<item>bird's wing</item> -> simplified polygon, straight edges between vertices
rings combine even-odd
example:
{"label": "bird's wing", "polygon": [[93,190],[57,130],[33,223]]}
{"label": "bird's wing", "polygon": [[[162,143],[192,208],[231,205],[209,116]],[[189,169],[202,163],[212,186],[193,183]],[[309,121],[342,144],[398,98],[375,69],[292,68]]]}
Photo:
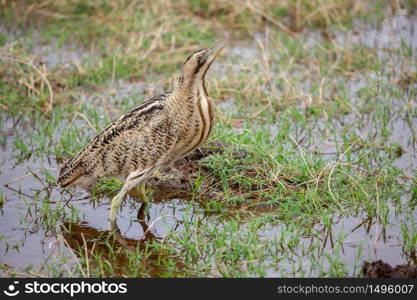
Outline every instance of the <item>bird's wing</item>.
{"label": "bird's wing", "polygon": [[163,102],[169,94],[164,94],[150,99],[139,106],[129,111],[117,120],[109,125],[93,138],[90,143],[73,158],[65,162],[61,168],[57,183],[63,187],[69,186],[80,177],[85,176],[94,176],[98,177],[107,176],[112,176],[128,172],[133,168],[143,168],[156,163],[172,148],[177,139],[176,127],[173,119]]}

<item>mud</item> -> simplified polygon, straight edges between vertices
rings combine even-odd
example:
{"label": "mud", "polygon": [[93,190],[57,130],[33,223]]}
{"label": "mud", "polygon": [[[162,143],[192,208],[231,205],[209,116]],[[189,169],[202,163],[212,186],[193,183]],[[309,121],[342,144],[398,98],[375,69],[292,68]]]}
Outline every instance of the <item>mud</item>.
{"label": "mud", "polygon": [[369,262],[365,261],[362,269],[364,277],[369,278],[417,278],[417,265],[398,265],[394,267],[388,264],[383,262],[382,260],[377,260],[379,261]]}
{"label": "mud", "polygon": [[[44,182],[40,169],[48,169],[55,176],[60,165],[55,158],[41,153],[33,153],[28,157],[17,157],[13,143],[17,134],[28,134],[34,126],[30,122],[24,123],[6,117],[1,129],[4,139],[0,161],[1,165],[0,182],[5,200],[1,208],[0,225],[0,264],[20,271],[29,267],[42,270],[46,264],[61,263],[64,259],[70,266],[77,263],[72,257],[73,252],[79,257],[85,255],[79,252],[87,249],[89,255],[100,255],[113,266],[114,273],[107,273],[114,276],[123,274],[128,266],[126,252],[118,251],[116,256],[109,252],[108,241],[117,250],[123,249],[132,252],[158,242],[172,231],[184,231],[182,220],[185,216],[208,218],[216,226],[224,226],[200,204],[204,199],[223,198],[215,186],[203,187],[198,199],[192,197],[192,184],[199,175],[210,177],[216,182],[213,172],[203,161],[211,155],[221,154],[233,145],[214,143],[208,144],[175,164],[172,168],[153,177],[148,184],[153,190],[153,200],[145,215],[143,204],[137,201],[137,194],[133,191],[125,202],[118,216],[119,233],[110,237],[108,230],[108,210],[112,195],[101,195],[94,200],[88,192],[76,190],[70,192],[60,191],[54,186]],[[409,227],[416,224],[404,223],[404,220],[417,220],[417,212],[415,208],[403,214],[389,213],[387,226],[383,229],[379,220],[369,218],[364,212],[349,216],[332,215],[329,227],[320,222],[311,225],[311,231],[300,238],[302,246],[285,250],[292,255],[280,263],[279,270],[271,270],[268,276],[279,276],[281,269],[284,276],[305,274],[294,268],[295,263],[306,258],[312,245],[319,244],[321,251],[314,256],[318,261],[334,254],[334,249],[339,236],[348,236],[339,244],[341,257],[351,274],[355,268],[362,267],[362,259],[375,260],[363,266],[364,277],[415,277],[416,254],[406,249],[402,241],[402,226]],[[301,128],[294,128],[296,141],[308,140],[319,141],[311,144],[299,144],[314,155],[321,155],[327,159],[333,159],[339,155],[336,144],[344,141],[323,140],[334,128],[336,133],[348,124],[360,123],[358,133],[365,141],[373,137],[380,126],[371,122],[368,113],[359,118],[353,112],[333,120],[333,128],[326,128],[326,122],[318,122],[310,133]],[[391,139],[386,142],[399,144],[397,156],[393,158],[394,164],[410,178],[415,171],[417,162],[416,134],[417,122],[415,116],[407,119],[400,114],[402,107],[393,101],[391,114],[398,114],[390,120]],[[145,87],[139,84],[121,81],[111,83],[103,93],[87,93],[80,95],[82,102],[99,104],[98,112],[103,114],[124,101],[131,107],[136,103],[138,95],[145,91]],[[75,65],[82,60],[91,58],[83,50],[67,48],[57,51],[55,47],[38,44],[35,48],[37,58],[43,60],[51,69],[60,65]],[[355,25],[359,33],[350,37],[336,32],[333,38],[348,43],[361,43],[380,48],[381,40],[373,42],[379,29],[371,27],[372,34]],[[240,55],[243,60],[253,61],[259,58],[260,54],[255,42],[249,45],[239,44],[231,49],[231,55]],[[282,232],[288,232],[289,224],[264,223],[259,234],[266,240],[279,238]],[[245,203],[252,212],[261,214],[274,213],[274,207],[261,202],[256,191],[262,187],[252,187],[254,197]],[[158,277],[164,270],[156,263],[169,254],[154,252],[149,260],[143,260],[143,268],[152,276]],[[57,225],[63,234],[57,234],[54,229],[42,226],[45,216],[40,212],[43,205],[50,205],[51,213],[57,214]],[[406,90],[416,87],[412,73],[406,73],[396,82]],[[410,46],[416,47],[417,23],[414,22],[406,36]],[[356,98],[356,93],[367,84],[360,79],[349,84],[352,99]],[[234,98],[218,106],[227,114],[239,105]],[[252,154],[242,151],[234,151],[234,159],[244,158]],[[283,177],[280,181],[285,182],[289,194],[296,184]],[[254,168],[244,168],[245,175],[249,176],[262,171]],[[228,183],[236,193],[242,189],[233,179]],[[270,130],[273,139],[277,124],[267,124],[264,130]],[[314,269],[313,262],[305,262],[304,269]],[[308,82],[301,88],[307,93],[311,87]],[[410,202],[411,195],[404,195],[404,203]],[[312,34],[310,44],[320,38]],[[180,273],[183,266],[178,261],[176,267]],[[72,211],[78,211],[78,218],[71,216]],[[245,221],[240,214],[243,230]],[[58,143],[59,133],[53,142]],[[312,276],[321,274],[313,271]],[[0,26],[0,33],[6,30]],[[398,43],[387,45],[397,47]],[[304,107],[306,115],[309,107]],[[234,215],[232,210],[227,216]],[[121,111],[114,111],[115,116]]]}

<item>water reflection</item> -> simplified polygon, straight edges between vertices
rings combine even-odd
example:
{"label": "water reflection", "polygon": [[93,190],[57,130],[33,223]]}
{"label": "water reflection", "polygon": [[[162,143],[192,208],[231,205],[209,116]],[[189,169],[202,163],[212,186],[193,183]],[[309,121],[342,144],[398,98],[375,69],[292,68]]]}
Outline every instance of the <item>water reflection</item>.
{"label": "water reflection", "polygon": [[[168,253],[164,253],[159,249],[153,250],[153,248],[161,239],[151,232],[151,226],[147,223],[150,219],[149,212],[149,205],[143,203],[138,210],[136,222],[132,222],[141,228],[142,236],[136,238],[129,238],[123,235],[120,229],[116,228],[113,232],[106,230],[99,230],[90,226],[85,222],[78,223],[64,222],[61,227],[61,231],[67,247],[71,248],[74,253],[80,258],[84,258],[88,257],[89,264],[96,265],[101,271],[103,276],[143,276],[160,277],[166,272],[162,264],[169,259],[170,264],[173,260],[168,258]],[[183,267],[180,262],[175,261],[175,268],[179,273]],[[131,274],[135,269],[130,268],[133,260],[137,262],[136,274]],[[97,265],[104,263],[111,267],[104,268]],[[142,252],[143,257],[137,254]]]}

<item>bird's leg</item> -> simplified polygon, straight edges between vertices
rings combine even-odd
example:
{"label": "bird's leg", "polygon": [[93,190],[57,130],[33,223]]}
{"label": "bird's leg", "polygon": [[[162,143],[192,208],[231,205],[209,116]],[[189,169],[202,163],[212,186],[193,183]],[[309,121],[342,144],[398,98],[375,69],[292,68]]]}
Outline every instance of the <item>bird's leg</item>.
{"label": "bird's leg", "polygon": [[111,202],[110,213],[110,218],[109,216],[110,222],[110,229],[113,233],[113,231],[117,231],[118,229],[116,222],[116,215],[119,208],[123,200],[123,199],[127,192],[125,189],[126,184],[119,193],[113,198]]}
{"label": "bird's leg", "polygon": [[123,200],[128,191],[140,183],[145,179],[147,175],[152,169],[150,168],[144,170],[140,170],[133,172],[127,177],[124,185],[118,194],[112,199],[110,211],[110,215],[109,219],[111,231],[117,230],[116,218],[117,212],[120,207]]}
{"label": "bird's leg", "polygon": [[147,197],[145,185],[144,183],[140,183],[138,187],[140,196],[142,201],[145,203],[148,203],[149,201],[148,197]]}
{"label": "bird's leg", "polygon": [[147,196],[145,184],[143,183],[142,183],[138,186],[139,190],[140,196],[143,203],[141,207],[141,210],[143,207],[143,210],[145,213],[147,215],[149,211],[150,204],[150,200],[148,196]]}

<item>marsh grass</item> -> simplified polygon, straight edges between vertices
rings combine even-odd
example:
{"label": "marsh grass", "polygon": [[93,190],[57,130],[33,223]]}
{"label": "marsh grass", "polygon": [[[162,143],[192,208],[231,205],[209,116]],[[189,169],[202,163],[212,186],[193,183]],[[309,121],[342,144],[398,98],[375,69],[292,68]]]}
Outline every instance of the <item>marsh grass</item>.
{"label": "marsh grass", "polygon": [[[415,169],[416,77],[415,49],[404,41],[394,49],[381,49],[349,39],[355,20],[363,22],[382,22],[386,9],[379,1],[261,1],[175,1],[63,1],[6,1],[1,7],[2,26],[8,30],[0,35],[0,69],[1,143],[5,152],[1,174],[7,174],[15,167],[25,166],[29,175],[1,188],[0,205],[7,212],[8,205],[16,205],[18,224],[23,227],[21,238],[9,237],[13,231],[1,232],[0,239],[2,255],[25,248],[26,235],[36,233],[53,240],[57,249],[45,259],[40,267],[17,268],[2,264],[3,274],[25,276],[145,276],[174,277],[353,276],[360,275],[362,261],[372,256],[370,244],[382,243],[384,233],[394,227],[395,239],[403,248],[401,254],[414,263],[417,237],[415,222],[416,186],[417,181]],[[109,199],[122,185],[116,180],[102,180],[86,198],[72,191],[57,194],[54,182],[59,164],[76,153],[102,128],[122,113],[152,95],[171,88],[180,64],[189,53],[226,37],[234,40],[228,54],[217,61],[208,75],[208,89],[216,104],[216,125],[209,141],[224,144],[222,150],[202,158],[182,176],[188,188],[181,194],[162,201],[175,211],[177,204],[172,199],[182,199],[179,205],[180,215],[156,215],[142,231],[147,239],[128,238],[117,241],[103,229],[88,225],[83,209],[106,213]],[[350,241],[357,227],[376,228],[376,235],[362,241]],[[125,208],[135,212],[141,204],[133,194],[126,201]],[[147,193],[156,198],[165,193],[150,185]],[[345,230],[337,219],[353,220],[354,226]],[[170,228],[161,236],[150,236],[155,228]],[[172,180],[173,174],[158,174],[156,180]],[[413,3],[405,1],[400,4],[413,13]],[[349,242],[358,248],[347,258]],[[36,50],[45,45],[49,47],[46,56]],[[36,188],[24,185],[27,178],[33,183]],[[86,199],[89,208],[76,204]]]}

